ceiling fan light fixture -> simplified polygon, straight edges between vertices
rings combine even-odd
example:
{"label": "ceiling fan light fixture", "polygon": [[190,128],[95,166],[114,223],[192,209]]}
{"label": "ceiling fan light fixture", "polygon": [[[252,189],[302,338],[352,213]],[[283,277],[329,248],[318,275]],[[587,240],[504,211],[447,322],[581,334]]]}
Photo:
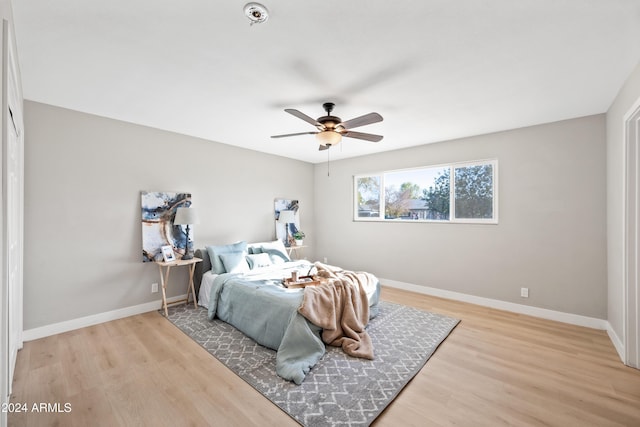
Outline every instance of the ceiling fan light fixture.
{"label": "ceiling fan light fixture", "polygon": [[342,136],[341,134],[333,130],[326,130],[316,134],[316,137],[320,144],[326,146],[332,146],[341,142]]}

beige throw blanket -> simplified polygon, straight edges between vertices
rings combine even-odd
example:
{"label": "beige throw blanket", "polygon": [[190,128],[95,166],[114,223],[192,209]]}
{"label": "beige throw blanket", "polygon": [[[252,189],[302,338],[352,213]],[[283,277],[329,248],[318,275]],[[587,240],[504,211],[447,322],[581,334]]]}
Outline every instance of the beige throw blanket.
{"label": "beige throw blanket", "polygon": [[303,300],[298,312],[311,322],[323,329],[322,338],[325,343],[333,346],[342,347],[343,351],[351,356],[369,359],[373,359],[373,348],[370,337],[365,329],[369,319],[369,307],[367,295],[367,290],[375,290],[376,282],[375,277],[369,273],[346,271],[339,268],[316,262],[315,265],[318,271],[318,276],[327,279],[326,283],[316,286],[305,287]]}

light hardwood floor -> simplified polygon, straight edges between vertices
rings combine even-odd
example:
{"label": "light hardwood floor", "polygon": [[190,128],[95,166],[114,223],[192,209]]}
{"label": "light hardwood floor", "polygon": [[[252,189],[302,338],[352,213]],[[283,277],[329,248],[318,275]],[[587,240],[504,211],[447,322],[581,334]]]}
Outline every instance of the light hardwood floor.
{"label": "light hardwood floor", "polygon": [[[640,371],[622,365],[605,332],[383,287],[382,299],[456,317],[462,320],[421,371],[376,421],[374,426],[640,426]],[[25,343],[18,356],[11,403],[18,403],[59,403],[62,411],[66,402],[72,406],[70,413],[9,413],[10,426],[283,426],[296,426],[295,422],[157,313],[152,312]]]}

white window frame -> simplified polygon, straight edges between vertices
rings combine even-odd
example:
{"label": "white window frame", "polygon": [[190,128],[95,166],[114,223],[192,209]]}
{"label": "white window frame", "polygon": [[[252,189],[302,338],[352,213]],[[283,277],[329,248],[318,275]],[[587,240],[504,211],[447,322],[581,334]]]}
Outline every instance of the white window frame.
{"label": "white window frame", "polygon": [[[354,175],[353,178],[353,201],[354,205],[353,210],[353,220],[360,222],[399,222],[422,223],[439,223],[494,224],[498,224],[498,187],[498,159],[486,159],[471,161],[432,165],[403,169],[392,170]],[[449,214],[449,220],[411,219],[385,219],[385,174],[416,170],[438,168],[445,168],[448,167],[450,175]],[[455,218],[455,170],[459,168],[478,166],[491,165],[492,169],[493,194],[492,205],[492,209],[493,217],[485,219],[481,218]],[[358,179],[368,177],[380,177],[380,209],[377,217],[358,217],[359,208],[358,201]]]}

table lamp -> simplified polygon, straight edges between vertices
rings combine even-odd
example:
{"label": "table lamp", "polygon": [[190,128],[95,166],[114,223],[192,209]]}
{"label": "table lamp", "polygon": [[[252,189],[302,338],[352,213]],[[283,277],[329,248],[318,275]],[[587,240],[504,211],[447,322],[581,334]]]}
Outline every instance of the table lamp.
{"label": "table lamp", "polygon": [[184,207],[177,208],[175,217],[174,221],[174,225],[186,225],[186,233],[185,252],[182,258],[184,260],[188,260],[193,259],[193,253],[190,249],[190,225],[195,224],[199,222],[196,211],[192,208]]}

